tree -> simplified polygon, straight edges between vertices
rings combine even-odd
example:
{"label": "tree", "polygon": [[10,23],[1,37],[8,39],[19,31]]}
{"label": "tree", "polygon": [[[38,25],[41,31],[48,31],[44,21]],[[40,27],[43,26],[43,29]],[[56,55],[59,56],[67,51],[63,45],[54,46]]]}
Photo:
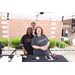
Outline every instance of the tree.
{"label": "tree", "polygon": [[75,27],[72,28],[74,29],[69,28],[68,30],[69,34],[68,32],[68,37],[69,41],[68,41],[70,46],[71,44],[72,46],[72,42],[75,35]]}

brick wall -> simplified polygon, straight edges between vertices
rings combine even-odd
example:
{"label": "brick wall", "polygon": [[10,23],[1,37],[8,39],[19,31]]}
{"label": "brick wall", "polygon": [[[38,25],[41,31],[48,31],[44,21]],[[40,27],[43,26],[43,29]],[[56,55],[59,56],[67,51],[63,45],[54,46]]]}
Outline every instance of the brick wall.
{"label": "brick wall", "polygon": [[[15,37],[21,37],[25,34],[28,27],[31,27],[31,22],[36,22],[36,27],[39,26],[41,26],[43,29],[45,35],[50,39],[54,39],[57,40],[55,41],[60,40],[61,26],[61,21],[57,21],[45,20],[41,20],[37,22],[33,20],[17,19],[10,19],[9,22],[9,38],[11,39]],[[6,33],[2,33],[2,37],[4,35],[8,35]],[[3,28],[0,32],[3,31],[7,30],[8,29],[3,30]],[[6,26],[7,26],[7,24],[3,24]],[[2,22],[3,20],[0,19]],[[1,26],[1,23],[0,25]],[[0,28],[1,28],[2,27],[0,27]]]}
{"label": "brick wall", "polygon": [[0,16],[0,38],[7,38],[7,19],[5,19],[5,18]]}
{"label": "brick wall", "polygon": [[[72,26],[68,24],[64,24],[63,27],[63,29],[70,29],[68,28]],[[72,23],[72,19],[66,19],[68,20],[64,20],[63,23]]]}
{"label": "brick wall", "polygon": [[2,34],[1,32],[2,30],[1,23],[1,16],[0,18],[0,39]]}

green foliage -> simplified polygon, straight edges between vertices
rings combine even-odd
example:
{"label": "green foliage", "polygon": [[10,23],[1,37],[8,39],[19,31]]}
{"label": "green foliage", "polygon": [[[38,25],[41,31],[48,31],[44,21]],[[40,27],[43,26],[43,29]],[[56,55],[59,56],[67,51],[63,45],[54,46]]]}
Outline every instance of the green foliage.
{"label": "green foliage", "polygon": [[8,44],[8,39],[6,38],[0,38],[0,43],[1,41],[2,45],[7,46]]}
{"label": "green foliage", "polygon": [[14,47],[19,46],[21,41],[21,38],[17,37],[10,40],[10,42],[11,46]]}
{"label": "green foliage", "polygon": [[49,47],[52,48],[54,48],[56,45],[56,41],[53,39],[49,39],[50,43]]}
{"label": "green foliage", "polygon": [[57,40],[56,45],[58,48],[60,43],[60,48],[65,48],[66,47],[66,43],[62,41],[61,40],[61,44],[59,40],[58,42]]}
{"label": "green foliage", "polygon": [[67,44],[68,44],[68,40],[63,41]]}

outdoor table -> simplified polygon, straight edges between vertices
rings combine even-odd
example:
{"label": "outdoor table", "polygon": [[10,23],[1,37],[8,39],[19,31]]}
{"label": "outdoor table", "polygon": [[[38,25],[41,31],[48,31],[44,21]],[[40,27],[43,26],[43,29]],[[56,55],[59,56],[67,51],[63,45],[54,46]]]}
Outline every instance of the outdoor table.
{"label": "outdoor table", "polygon": [[[22,62],[68,62],[68,61],[64,56],[60,55],[56,55],[56,58],[52,58],[55,60],[47,60],[45,57],[45,56],[31,55],[27,55],[27,58],[24,58],[22,57]],[[30,61],[34,58],[35,58],[38,57],[41,59],[34,61]],[[9,56],[7,55],[0,55],[0,59],[1,58],[4,56]],[[22,56],[24,55],[20,55]],[[12,54],[12,56],[13,56],[13,55]],[[51,54],[51,56],[52,56],[52,55]]]}
{"label": "outdoor table", "polygon": [[[67,58],[66,60],[62,55],[56,55],[56,58],[52,58],[55,60],[48,60],[44,57],[46,56],[42,56],[32,55],[27,55],[27,59],[23,59],[23,62],[32,62],[31,59],[34,58],[39,57],[40,59],[33,62],[68,62]],[[51,54],[51,56],[52,56],[52,55]]]}

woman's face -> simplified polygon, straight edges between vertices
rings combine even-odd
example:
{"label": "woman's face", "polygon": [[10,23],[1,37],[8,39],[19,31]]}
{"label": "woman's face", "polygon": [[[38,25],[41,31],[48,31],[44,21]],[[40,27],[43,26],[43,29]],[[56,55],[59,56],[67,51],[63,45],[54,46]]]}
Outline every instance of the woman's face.
{"label": "woman's face", "polygon": [[28,35],[31,35],[32,34],[32,30],[30,29],[28,29]]}
{"label": "woman's face", "polygon": [[37,34],[41,34],[41,28],[37,28]]}

